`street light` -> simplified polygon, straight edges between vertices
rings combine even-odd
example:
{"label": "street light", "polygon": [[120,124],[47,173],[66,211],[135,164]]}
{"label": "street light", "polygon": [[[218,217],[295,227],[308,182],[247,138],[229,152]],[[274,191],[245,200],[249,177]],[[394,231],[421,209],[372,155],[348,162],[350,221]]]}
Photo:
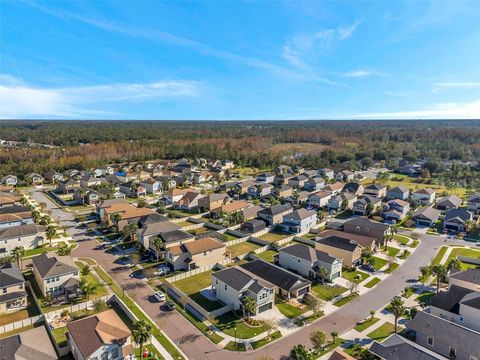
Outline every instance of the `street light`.
{"label": "street light", "polygon": [[237,348],[237,329],[235,326],[234,330],[235,340],[235,348]]}

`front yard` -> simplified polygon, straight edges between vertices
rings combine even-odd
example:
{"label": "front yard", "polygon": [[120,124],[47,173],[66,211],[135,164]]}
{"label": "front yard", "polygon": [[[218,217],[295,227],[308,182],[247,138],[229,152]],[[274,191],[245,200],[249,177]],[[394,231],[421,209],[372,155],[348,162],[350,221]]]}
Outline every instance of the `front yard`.
{"label": "front yard", "polygon": [[378,270],[382,268],[382,267],[386,265],[388,261],[382,258],[377,257],[373,256],[372,258],[374,261],[373,265],[377,271]]}
{"label": "front yard", "polygon": [[359,283],[363,281],[369,277],[369,275],[361,271],[355,270],[345,269],[343,270],[342,271],[342,277],[351,282],[354,282]]}
{"label": "front yard", "polygon": [[275,301],[275,305],[282,314],[288,318],[292,319],[297,317],[305,313],[309,309],[305,306],[302,307],[304,308],[300,308],[289,303],[277,297],[276,297]]}
{"label": "front yard", "polygon": [[326,284],[324,285],[318,284],[313,286],[312,287],[312,291],[316,293],[322,300],[329,301],[338,296],[342,294],[349,289],[346,288],[338,285],[330,285]]}
{"label": "front yard", "polygon": [[381,342],[391,335],[394,331],[394,324],[390,323],[391,322],[386,322],[378,328],[367,335],[367,336],[373,340],[375,340]]}
{"label": "front yard", "polygon": [[237,317],[231,312],[223,315],[213,320],[212,323],[221,331],[228,335],[233,337],[235,336],[240,339],[248,339],[260,334],[268,330],[270,328],[264,324],[260,326],[253,327],[247,324],[241,319]]}

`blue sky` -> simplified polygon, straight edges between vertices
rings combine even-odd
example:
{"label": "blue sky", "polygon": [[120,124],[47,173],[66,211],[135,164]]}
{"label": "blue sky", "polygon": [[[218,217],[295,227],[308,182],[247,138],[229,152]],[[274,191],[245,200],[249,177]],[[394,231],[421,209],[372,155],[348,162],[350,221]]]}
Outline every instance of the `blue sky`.
{"label": "blue sky", "polygon": [[480,5],[475,1],[286,1],[167,1],[17,1],[1,0],[0,8],[0,118],[110,119],[317,119],[418,118],[480,118]]}

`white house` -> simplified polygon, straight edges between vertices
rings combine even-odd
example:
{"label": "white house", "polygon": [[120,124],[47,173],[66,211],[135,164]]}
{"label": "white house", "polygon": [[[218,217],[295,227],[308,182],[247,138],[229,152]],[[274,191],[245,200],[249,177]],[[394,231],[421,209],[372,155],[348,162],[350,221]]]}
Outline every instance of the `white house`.
{"label": "white house", "polygon": [[316,225],[317,221],[317,215],[315,211],[309,211],[303,208],[299,209],[283,216],[283,221],[281,224],[282,230],[289,233],[299,233],[308,232],[312,227]]}
{"label": "white house", "polygon": [[424,188],[417,190],[412,193],[411,196],[412,201],[416,204],[423,205],[430,205],[434,203],[435,201],[436,194],[435,190],[434,190],[430,188]]}
{"label": "white house", "polygon": [[18,180],[16,176],[14,175],[8,175],[3,178],[3,180],[4,184],[9,186],[13,186],[17,185]]}
{"label": "white house", "polygon": [[325,191],[319,191],[309,195],[308,200],[308,204],[312,207],[317,208],[321,208],[327,206],[329,201],[332,197],[332,193]]}
{"label": "white house", "polygon": [[480,194],[477,194],[470,197],[469,197],[467,205],[467,210],[468,210],[474,213],[478,213],[480,210]]}
{"label": "white house", "polygon": [[0,229],[0,257],[3,257],[11,255],[11,251],[17,247],[22,247],[26,250],[33,249],[44,244],[45,234],[45,230],[44,226],[33,224],[26,224],[17,226],[7,227]]}

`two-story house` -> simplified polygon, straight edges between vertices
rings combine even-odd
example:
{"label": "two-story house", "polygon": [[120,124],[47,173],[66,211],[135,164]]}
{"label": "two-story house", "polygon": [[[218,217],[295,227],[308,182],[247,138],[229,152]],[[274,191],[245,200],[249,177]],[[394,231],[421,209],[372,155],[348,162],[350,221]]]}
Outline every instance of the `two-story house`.
{"label": "two-story house", "polygon": [[289,181],[292,177],[292,175],[288,173],[283,173],[275,175],[273,183],[277,186],[288,185],[289,185]]}
{"label": "two-story house", "polygon": [[329,212],[333,211],[338,212],[338,211],[351,210],[353,207],[353,205],[357,199],[357,196],[347,192],[332,196],[328,201],[327,206],[327,208]]}
{"label": "two-story house", "polygon": [[273,225],[281,223],[283,220],[283,216],[293,211],[292,205],[288,204],[278,204],[265,209],[258,212],[257,216],[261,219],[265,221],[269,225]]}
{"label": "two-story house", "polygon": [[273,183],[275,176],[274,174],[269,172],[267,172],[257,175],[256,180],[260,182],[269,183]]}
{"label": "two-story house", "polygon": [[111,309],[91,316],[67,323],[68,335],[68,342],[72,355],[75,360],[117,360],[128,359],[135,355],[135,347],[132,341],[131,332],[122,320],[113,309]]}
{"label": "two-story house", "polygon": [[199,208],[199,200],[204,197],[204,195],[198,192],[192,191],[188,191],[190,192],[185,193],[181,199],[173,204],[174,208],[189,211],[191,211]]}
{"label": "two-story house", "polygon": [[248,195],[251,197],[255,198],[259,198],[267,196],[271,194],[273,189],[273,185],[269,183],[258,183],[248,188]]}
{"label": "two-story house", "polygon": [[361,256],[363,247],[359,245],[356,241],[350,240],[336,235],[333,235],[317,239],[316,238],[315,249],[324,252],[333,257],[341,259],[344,267],[350,268],[354,267],[359,264],[361,260]]}
{"label": "two-story house", "polygon": [[222,264],[225,259],[225,244],[211,237],[205,237],[197,240],[184,243],[181,245],[175,245],[168,248],[166,259],[169,266],[173,271],[184,270],[191,270],[196,268],[200,268],[212,266],[218,263]]}
{"label": "two-story house", "polygon": [[54,254],[44,253],[40,255],[32,258],[32,267],[35,280],[39,288],[44,296],[50,295],[55,298],[64,297],[65,301],[69,301],[82,295],[80,287],[80,276],[78,268],[70,256],[58,256]]}
{"label": "two-story house", "polygon": [[140,184],[144,187],[147,194],[153,194],[153,195],[161,193],[163,189],[162,188],[162,184],[160,181],[153,179],[146,179],[148,180],[141,181]]}
{"label": "two-story house", "polygon": [[308,204],[309,206],[317,209],[322,208],[328,205],[329,200],[331,199],[332,195],[330,192],[324,191],[318,191],[308,196]]}
{"label": "two-story house", "polygon": [[102,179],[92,176],[88,175],[83,177],[80,180],[80,185],[81,187],[85,187],[100,186],[102,183]]}
{"label": "two-story house", "polygon": [[382,216],[385,220],[392,220],[397,222],[405,218],[410,210],[410,204],[406,201],[398,199],[394,199],[389,201],[383,205],[383,209]]}
{"label": "two-story house", "polygon": [[19,333],[0,339],[0,346],[2,359],[7,360],[15,360],[19,359],[26,360],[58,360],[59,358],[49,335],[46,330],[45,326],[38,326],[27,330],[21,329]]}
{"label": "two-story house", "polygon": [[74,189],[79,189],[80,187],[80,182],[76,180],[70,179],[66,179],[68,180],[61,181],[57,183],[57,187],[60,192],[64,194],[67,194],[76,190]]}
{"label": "two-story house", "polygon": [[473,213],[478,214],[480,210],[480,194],[476,194],[468,198],[467,206],[467,210],[471,211]]}
{"label": "two-story house", "polygon": [[461,208],[462,209],[451,209],[446,211],[443,224],[443,229],[450,232],[455,232],[455,233],[467,231],[468,223],[473,220],[473,214],[469,211],[465,209]]}
{"label": "two-story house", "polygon": [[33,249],[44,244],[45,234],[45,227],[34,223],[30,224],[27,224],[9,227],[7,227],[0,229],[0,257],[3,257],[11,255],[11,251],[17,247],[22,247],[26,250]]}
{"label": "two-story house", "polygon": [[18,180],[17,176],[13,175],[8,175],[4,177],[3,180],[2,180],[5,185],[12,186],[16,186],[18,181]]}
{"label": "two-story house", "polygon": [[293,195],[293,189],[291,186],[287,185],[281,185],[273,190],[273,193],[280,199],[286,198]]}
{"label": "two-story house", "polygon": [[386,197],[387,193],[387,188],[385,185],[377,184],[374,183],[369,185],[364,188],[364,193],[362,194],[367,195],[373,197],[382,199]]}
{"label": "two-story house", "polygon": [[410,194],[410,192],[408,188],[402,185],[399,185],[388,190],[387,193],[387,198],[391,200],[394,199],[407,200]]}
{"label": "two-story house", "polygon": [[334,182],[336,183],[330,184],[325,186],[323,190],[326,191],[330,192],[333,195],[339,194],[342,190],[344,186],[344,184],[340,182]]}
{"label": "two-story house", "polygon": [[442,211],[446,211],[452,209],[456,209],[460,207],[463,201],[462,199],[455,195],[448,195],[439,199],[436,205],[436,208]]}
{"label": "two-story house", "polygon": [[27,307],[27,294],[25,290],[25,281],[21,271],[17,264],[13,263],[6,263],[0,266],[0,314],[7,313],[23,309]]}
{"label": "two-story house", "polygon": [[288,185],[289,185],[295,189],[300,188],[302,188],[307,180],[307,177],[303,175],[299,175],[293,177],[288,180]]}
{"label": "two-story house", "polygon": [[381,199],[376,197],[368,196],[362,196],[364,197],[358,199],[353,203],[352,210],[355,215],[365,215],[374,213],[381,208],[382,204]]}
{"label": "two-story house", "polygon": [[317,215],[315,211],[311,211],[301,208],[290,213],[283,215],[283,222],[281,223],[281,227],[284,232],[296,234],[308,232],[311,228],[315,226],[317,222]]}
{"label": "two-story house", "polygon": [[354,195],[357,196],[359,196],[363,194],[364,192],[364,186],[356,182],[350,182],[346,184],[345,184],[343,188],[343,191]]}
{"label": "two-story house", "polygon": [[333,179],[335,175],[334,171],[331,169],[327,168],[323,168],[319,170],[318,171],[319,175],[327,179]]}
{"label": "two-story house", "polygon": [[432,205],[435,201],[436,194],[435,190],[434,190],[430,188],[423,188],[415,191],[411,194],[411,199],[415,204],[420,205]]}
{"label": "two-story house", "polygon": [[359,218],[350,219],[344,223],[344,231],[347,232],[366,236],[376,238],[378,246],[384,245],[385,237],[390,236],[391,230],[390,225],[378,222],[367,218],[363,218],[359,217]]}
{"label": "two-story house", "polygon": [[438,220],[441,214],[441,211],[437,209],[430,207],[420,207],[422,208],[418,208],[413,214],[411,219],[415,221],[417,227],[432,227]]}
{"label": "two-story house", "polygon": [[119,184],[119,191],[125,194],[129,197],[137,197],[146,196],[146,191],[145,187],[141,183],[132,181],[130,181],[123,183]]}
{"label": "two-story house", "polygon": [[321,190],[325,185],[325,181],[323,178],[319,177],[315,177],[308,179],[304,184],[304,188],[306,191],[313,192]]}
{"label": "two-story house", "polygon": [[328,276],[323,280],[330,282],[341,276],[342,270],[342,260],[331,256],[327,253],[302,244],[295,244],[280,249],[278,256],[278,264],[287,269],[298,273],[307,278],[313,279],[317,278],[318,269],[323,268],[327,270]]}
{"label": "two-story house", "polygon": [[355,177],[353,172],[349,170],[344,170],[337,172],[335,175],[335,179],[339,181],[344,181],[346,182],[354,180],[354,176]]}
{"label": "two-story house", "polygon": [[209,211],[222,206],[229,202],[229,196],[225,193],[217,193],[215,194],[211,194],[207,195],[199,200],[198,203],[199,208],[203,211]]}

